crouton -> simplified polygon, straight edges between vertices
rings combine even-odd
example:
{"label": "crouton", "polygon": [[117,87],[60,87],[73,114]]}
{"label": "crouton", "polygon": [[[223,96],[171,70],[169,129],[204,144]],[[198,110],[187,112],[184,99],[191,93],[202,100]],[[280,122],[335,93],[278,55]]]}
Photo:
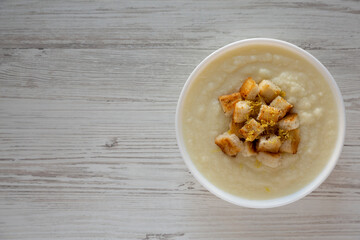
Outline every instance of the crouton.
{"label": "crouton", "polygon": [[266,103],[260,95],[258,95],[255,99],[254,101],[247,101],[249,104],[251,108],[250,115],[252,117],[256,117],[258,114],[262,105],[267,105]]}
{"label": "crouton", "polygon": [[281,89],[269,80],[262,80],[259,85],[259,93],[264,99],[268,104],[273,100],[281,93]]}
{"label": "crouton", "polygon": [[281,145],[282,145],[281,142],[280,137],[279,137],[274,134],[272,134],[268,136],[261,136],[258,142],[257,141],[256,150],[259,152],[269,152],[276,153],[278,152]]}
{"label": "crouton", "polygon": [[285,153],[289,153],[296,154],[298,149],[298,146],[300,142],[300,132],[299,128],[288,132],[288,137],[282,144],[280,148],[280,152]]}
{"label": "crouton", "polygon": [[239,90],[242,97],[247,100],[255,100],[255,99],[259,92],[259,88],[256,82],[250,77],[249,78],[245,80],[240,89],[241,90]]}
{"label": "crouton", "polygon": [[264,131],[264,129],[259,122],[252,118],[240,129],[240,133],[243,135],[247,142],[248,141],[253,141],[259,135]]}
{"label": "crouton", "polygon": [[279,121],[278,124],[279,129],[282,129],[288,131],[295,129],[297,129],[299,127],[299,123],[298,114],[294,113],[290,113],[292,114],[289,114]]}
{"label": "crouton", "polygon": [[241,123],[236,123],[233,121],[231,121],[229,125],[229,132],[230,134],[234,134],[238,137],[240,138],[244,138],[240,132],[240,130],[243,126],[245,124]]}
{"label": "crouton", "polygon": [[268,167],[275,168],[279,167],[281,163],[280,160],[280,155],[281,154],[277,153],[259,152],[257,157],[258,161],[259,161],[264,165]]}
{"label": "crouton", "polygon": [[276,108],[281,112],[279,119],[283,118],[286,114],[289,110],[290,111],[292,107],[293,109],[293,105],[289,103],[283,98],[281,96],[277,96],[270,104],[269,106]]}
{"label": "crouton", "polygon": [[253,143],[248,141],[245,141],[244,144],[244,148],[241,153],[244,157],[248,157],[257,155],[257,152],[254,150]]}
{"label": "crouton", "polygon": [[237,123],[242,123],[246,121],[249,117],[250,111],[251,111],[251,107],[249,103],[246,101],[240,101],[236,103],[235,106],[233,117],[233,121]]}
{"label": "crouton", "polygon": [[264,105],[262,105],[260,109],[260,111],[258,115],[257,120],[268,122],[276,123],[280,117],[281,113],[282,112],[278,109],[270,106]]}
{"label": "crouton", "polygon": [[236,93],[232,93],[234,94],[220,96],[218,99],[226,116],[229,116],[233,114],[234,107],[237,102],[241,100],[241,94],[237,92]]}
{"label": "crouton", "polygon": [[217,144],[224,153],[232,157],[235,157],[243,148],[243,142],[234,134],[229,134],[228,132],[224,132],[226,133],[220,135],[215,138],[215,144]]}

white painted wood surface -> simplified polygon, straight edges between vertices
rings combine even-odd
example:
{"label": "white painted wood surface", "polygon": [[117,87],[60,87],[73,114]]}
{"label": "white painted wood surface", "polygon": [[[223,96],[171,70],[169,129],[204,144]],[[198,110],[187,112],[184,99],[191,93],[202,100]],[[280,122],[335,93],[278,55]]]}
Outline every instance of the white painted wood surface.
{"label": "white painted wood surface", "polygon": [[[199,239],[360,239],[360,39],[360,1],[354,1],[130,1],[9,1],[0,1],[0,239]],[[346,141],[339,163],[324,184],[307,197],[293,204],[275,209],[257,210],[237,207],[215,197],[198,184],[188,171],[179,153],[175,139],[174,116],[178,96],[187,77],[196,65],[211,52],[228,43],[249,37],[271,37],[285,40],[301,46],[322,61],[334,76],[343,94],[346,107],[347,125]]]}

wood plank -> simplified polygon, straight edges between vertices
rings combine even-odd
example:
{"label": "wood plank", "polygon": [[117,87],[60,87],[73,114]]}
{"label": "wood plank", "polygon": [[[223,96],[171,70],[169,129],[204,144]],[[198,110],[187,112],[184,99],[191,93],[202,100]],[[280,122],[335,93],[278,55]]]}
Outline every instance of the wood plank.
{"label": "wood plank", "polygon": [[[298,2],[276,1],[148,1],[56,1],[0,1],[0,239],[180,239],[357,239],[360,235],[360,166],[359,162],[360,146],[360,83],[360,46],[359,42],[360,6],[358,1],[304,1]],[[199,62],[217,48],[236,40],[258,36],[279,38],[294,43],[307,50],[321,61],[333,75],[343,95],[347,113],[347,129],[344,149],[338,163],[329,178],[316,190],[304,199],[284,207],[260,210],[237,207],[217,198],[204,189],[188,171],[181,157],[176,143],[174,122],[177,99],[188,76]]]}

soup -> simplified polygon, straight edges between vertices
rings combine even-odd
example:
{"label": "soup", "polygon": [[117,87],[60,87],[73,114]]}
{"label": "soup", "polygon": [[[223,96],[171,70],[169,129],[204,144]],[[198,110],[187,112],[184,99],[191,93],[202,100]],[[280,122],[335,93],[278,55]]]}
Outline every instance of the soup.
{"label": "soup", "polygon": [[[270,199],[290,194],[302,188],[314,179],[323,169],[332,153],[338,136],[338,119],[335,99],[331,90],[321,73],[302,57],[284,48],[267,45],[258,45],[249,47],[241,47],[221,55],[207,65],[196,77],[189,88],[184,100],[182,121],[185,146],[192,161],[205,178],[219,188],[231,194],[249,199]],[[215,143],[214,138],[228,130],[231,118],[226,117],[218,100],[219,96],[237,92],[244,81],[250,77],[258,84],[264,79],[269,80],[286,92],[286,100],[294,106],[292,110],[298,114],[300,123],[300,136],[301,140],[296,154],[282,153],[280,166],[273,168],[260,164],[256,156],[245,157],[241,154],[231,157],[223,153]]]}

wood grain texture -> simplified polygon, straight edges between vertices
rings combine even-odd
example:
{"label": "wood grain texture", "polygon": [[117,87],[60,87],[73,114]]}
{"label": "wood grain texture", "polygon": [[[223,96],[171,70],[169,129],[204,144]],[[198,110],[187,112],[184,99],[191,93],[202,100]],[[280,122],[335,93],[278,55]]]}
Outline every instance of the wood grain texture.
{"label": "wood grain texture", "polygon": [[[221,239],[360,239],[360,55],[360,1],[354,1],[147,1],[21,1],[0,1],[0,239],[142,239],[146,240]],[[306,49],[320,60],[334,76],[344,97],[347,117],[347,128],[345,145],[339,162],[329,178],[315,191],[300,201],[280,208],[261,210],[236,207],[215,197],[198,184],[188,171],[177,148],[174,125],[176,103],[183,84],[194,67],[211,52],[228,43],[249,37],[271,37],[286,40]]]}

